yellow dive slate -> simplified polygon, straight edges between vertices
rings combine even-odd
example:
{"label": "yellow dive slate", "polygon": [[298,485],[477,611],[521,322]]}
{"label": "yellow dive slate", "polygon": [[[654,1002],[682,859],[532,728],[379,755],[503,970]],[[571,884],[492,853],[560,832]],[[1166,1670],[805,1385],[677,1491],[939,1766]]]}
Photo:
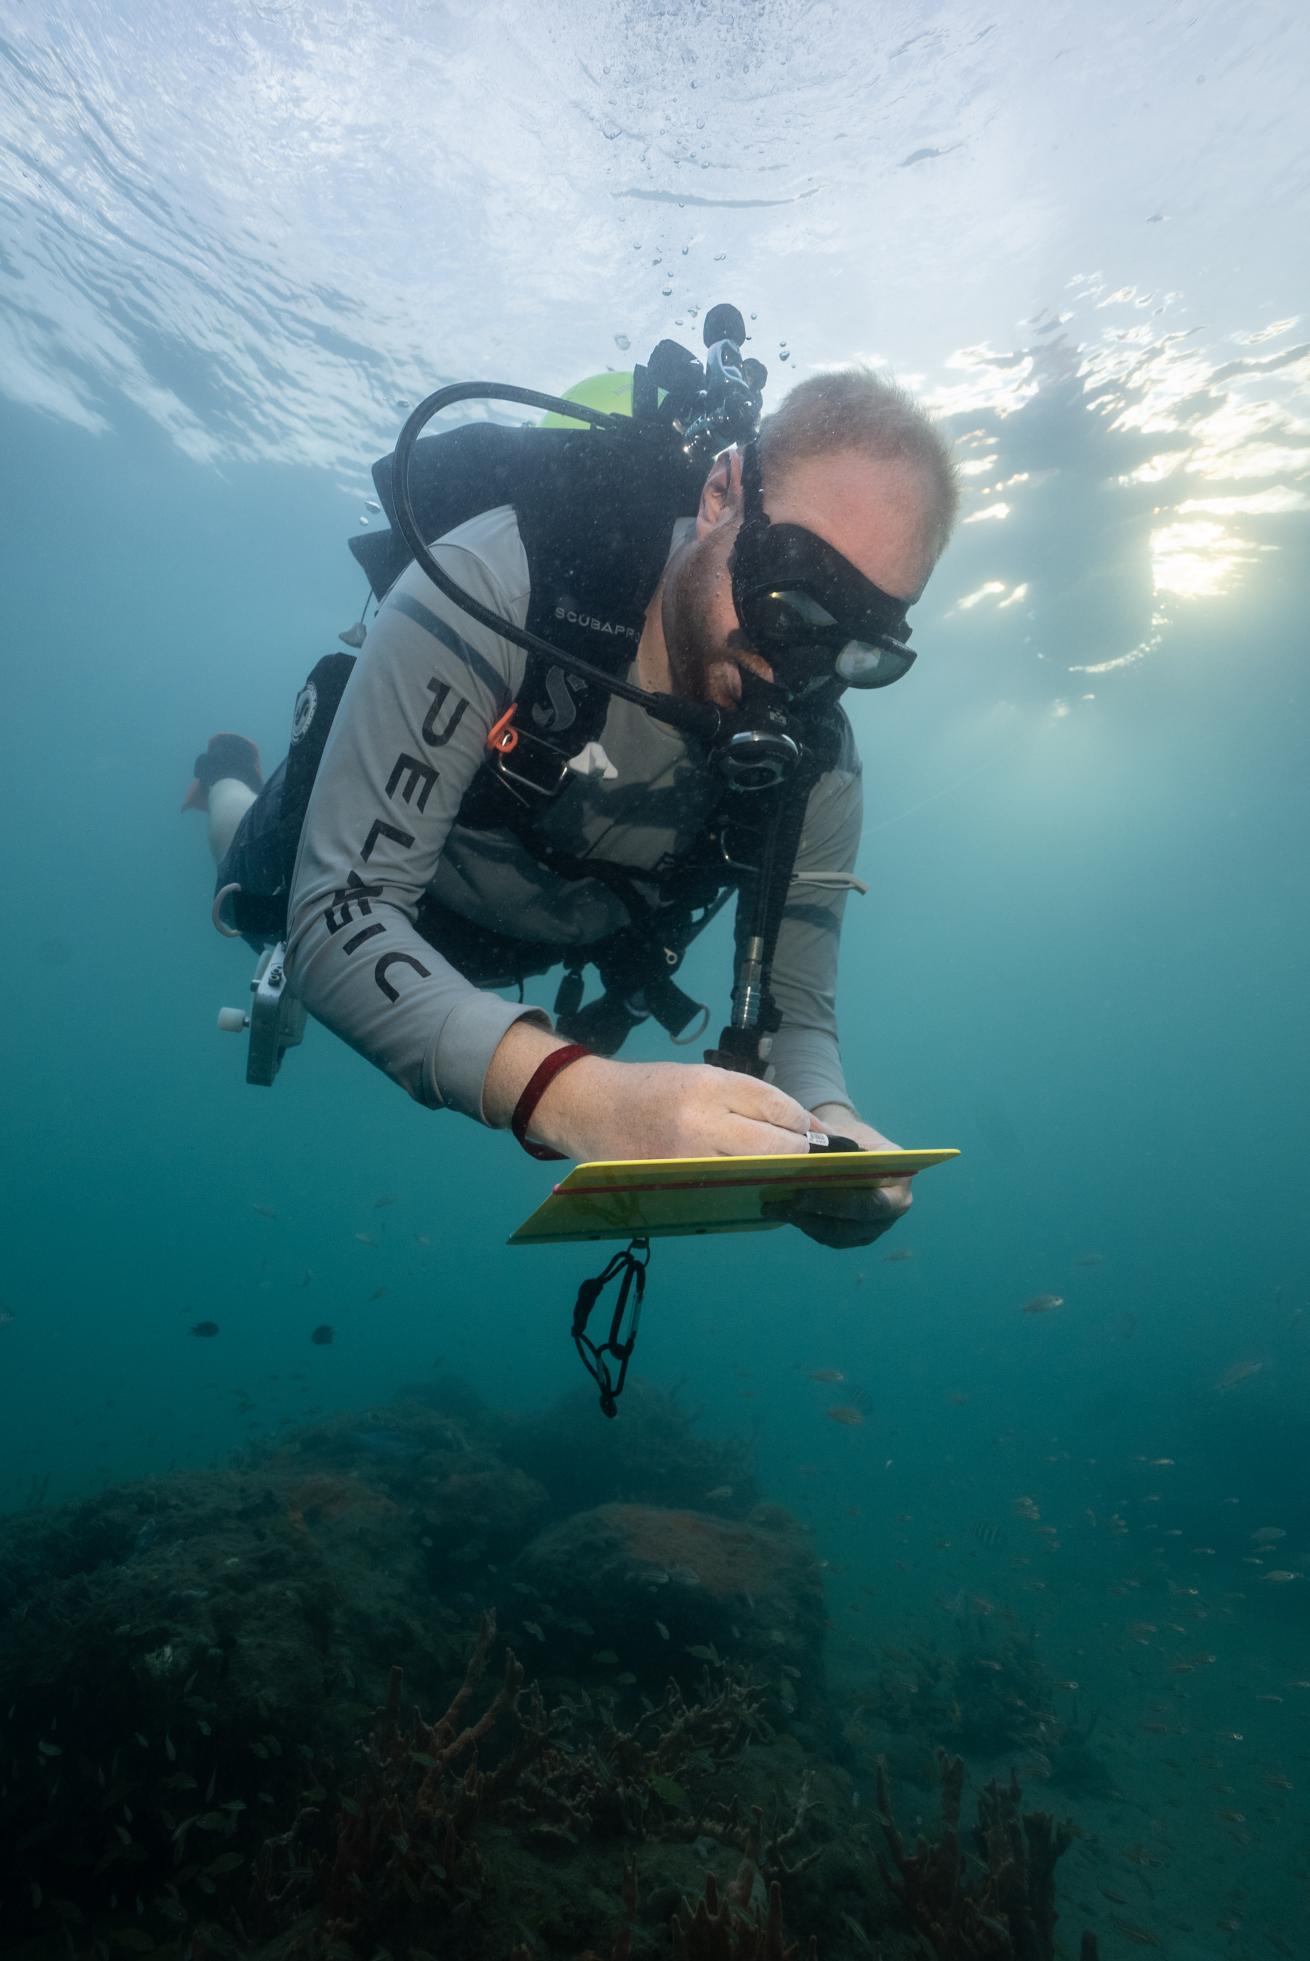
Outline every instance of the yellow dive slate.
{"label": "yellow dive slate", "polygon": [[769,1202],[815,1190],[866,1191],[960,1155],[954,1148],[904,1151],[807,1153],[794,1155],[593,1162],[578,1164],[510,1238],[510,1245],[657,1237],[771,1229],[784,1222],[765,1213]]}

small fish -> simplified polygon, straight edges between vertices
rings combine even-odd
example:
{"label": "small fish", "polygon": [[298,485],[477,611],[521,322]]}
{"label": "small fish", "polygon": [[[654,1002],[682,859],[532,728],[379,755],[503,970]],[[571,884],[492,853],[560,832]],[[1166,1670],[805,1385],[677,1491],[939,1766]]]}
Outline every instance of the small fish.
{"label": "small fish", "polygon": [[996,1524],[987,1520],[982,1520],[977,1523],[974,1530],[974,1536],[983,1545],[990,1546],[996,1542],[998,1535],[998,1528]]}
{"label": "small fish", "polygon": [[1262,1583],[1283,1584],[1297,1580],[1305,1576],[1300,1570],[1280,1569],[1274,1569],[1266,1572],[1262,1575]]}
{"label": "small fish", "polygon": [[830,1420],[847,1427],[858,1427],[865,1421],[863,1413],[859,1409],[852,1406],[837,1406],[828,1409],[826,1413]]}
{"label": "small fish", "polygon": [[626,1671],[619,1674],[615,1679],[618,1684],[626,1686],[631,1686],[636,1684],[638,1677],[630,1671]]}
{"label": "small fish", "polygon": [[617,1666],[620,1658],[613,1649],[602,1649],[593,1653],[592,1658],[593,1662],[605,1666]]}
{"label": "small fish", "polygon": [[379,1210],[388,1208],[395,1205],[396,1201],[395,1197],[390,1195],[384,1195],[375,1200],[374,1205],[374,1210]]}
{"label": "small fish", "polygon": [[328,1324],[321,1324],[312,1330],[310,1338],[311,1343],[315,1345],[326,1345],[331,1344],[334,1338],[334,1328]]}
{"label": "small fish", "polygon": [[1274,1544],[1287,1536],[1284,1529],[1271,1526],[1255,1529],[1250,1535],[1252,1540],[1260,1544]]}
{"label": "small fish", "polygon": [[686,1791],[675,1777],[664,1777],[655,1772],[655,1777],[649,1778],[649,1785],[659,1800],[665,1804],[674,1804],[680,1808],[686,1808]]}
{"label": "small fish", "polygon": [[251,1205],[251,1209],[256,1215],[269,1220],[276,1220],[279,1215],[274,1209],[264,1203],[256,1203]]}
{"label": "small fish", "polygon": [[1127,1921],[1120,1916],[1112,1915],[1111,1919],[1114,1927],[1129,1943],[1143,1948],[1162,1949],[1163,1942],[1158,1934],[1151,1930]]}
{"label": "small fish", "polygon": [[355,1240],[361,1244],[370,1247],[375,1247],[379,1244],[375,1235],[361,1231],[354,1234]]}
{"label": "small fish", "polygon": [[659,1620],[655,1620],[653,1624],[657,1632],[664,1641],[671,1639],[669,1630],[665,1624]]}
{"label": "small fish", "polygon": [[687,1647],[686,1652],[694,1658],[709,1664],[719,1664],[721,1659],[717,1651],[712,1645],[704,1644],[694,1644]]}
{"label": "small fish", "polygon": [[845,1381],[845,1375],[842,1370],[834,1368],[822,1368],[808,1373],[807,1380],[823,1384],[838,1384]]}
{"label": "small fish", "polygon": [[1025,1302],[1022,1310],[1025,1314],[1036,1315],[1047,1313],[1064,1306],[1064,1297],[1053,1293],[1042,1293],[1034,1296]]}
{"label": "small fish", "polygon": [[1081,1268],[1091,1268],[1103,1263],[1105,1255],[1094,1252],[1090,1252],[1075,1256],[1074,1265]]}
{"label": "small fish", "polygon": [[368,1298],[368,1305],[383,1298],[386,1293],[386,1286],[379,1285],[373,1291]]}
{"label": "small fish", "polygon": [[896,1248],[883,1256],[883,1263],[904,1263],[910,1261],[914,1258],[913,1250],[907,1248]]}
{"label": "small fish", "polygon": [[1264,1368],[1263,1360],[1250,1359],[1232,1363],[1221,1376],[1215,1386],[1218,1391],[1225,1392],[1258,1373]]}
{"label": "small fish", "polygon": [[721,1484],[705,1492],[704,1497],[711,1501],[723,1501],[730,1500],[734,1494],[734,1487],[727,1484]]}
{"label": "small fish", "polygon": [[531,1620],[524,1620],[522,1624],[525,1630],[541,1643],[547,1639],[545,1633],[539,1623]]}
{"label": "small fish", "polygon": [[348,1432],[348,1441],[364,1452],[384,1459],[397,1460],[410,1460],[425,1455],[424,1446],[416,1440],[387,1430],[361,1430]]}
{"label": "small fish", "polygon": [[216,1336],[220,1333],[219,1324],[211,1320],[205,1320],[191,1326],[189,1331],[194,1337],[208,1338]]}
{"label": "small fish", "polygon": [[415,1243],[422,1247],[430,1247],[432,1244],[432,1239],[430,1235],[422,1233],[414,1233]]}
{"label": "small fish", "polygon": [[0,1329],[13,1324],[15,1317],[12,1312],[0,1306]]}

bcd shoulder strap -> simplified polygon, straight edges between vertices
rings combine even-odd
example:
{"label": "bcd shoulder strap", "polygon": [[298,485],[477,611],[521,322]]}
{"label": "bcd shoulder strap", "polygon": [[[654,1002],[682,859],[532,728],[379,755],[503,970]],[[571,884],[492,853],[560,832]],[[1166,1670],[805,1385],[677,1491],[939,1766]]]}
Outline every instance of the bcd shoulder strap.
{"label": "bcd shoulder strap", "polygon": [[[418,441],[409,482],[419,525],[427,537],[436,539],[477,514],[507,504],[514,508],[530,574],[527,630],[617,676],[626,672],[637,650],[648,605],[668,556],[674,523],[697,510],[704,468],[685,456],[664,429],[636,420],[598,435],[594,430],[514,429],[478,423]],[[527,798],[554,794],[565,784],[564,763],[600,734],[610,697],[543,659],[527,664],[515,719],[525,747],[514,766]],[[410,561],[409,549],[394,529],[351,539],[350,547],[380,599]],[[504,822],[512,794],[494,765],[482,774],[467,820],[484,826]],[[373,466],[373,477],[384,511],[394,527],[393,460],[389,455]]]}

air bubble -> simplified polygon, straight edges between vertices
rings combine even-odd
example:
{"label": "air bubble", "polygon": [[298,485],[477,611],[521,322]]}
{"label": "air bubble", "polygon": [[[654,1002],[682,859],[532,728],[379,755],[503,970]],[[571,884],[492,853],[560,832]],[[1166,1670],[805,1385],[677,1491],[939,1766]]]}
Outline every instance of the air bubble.
{"label": "air bubble", "polygon": [[661,288],[662,295],[666,297],[671,296],[672,291],[672,287],[668,285]]}
{"label": "air bubble", "polygon": [[621,351],[625,351],[629,349],[631,345],[630,339],[626,334],[618,333],[614,335],[614,343]]}

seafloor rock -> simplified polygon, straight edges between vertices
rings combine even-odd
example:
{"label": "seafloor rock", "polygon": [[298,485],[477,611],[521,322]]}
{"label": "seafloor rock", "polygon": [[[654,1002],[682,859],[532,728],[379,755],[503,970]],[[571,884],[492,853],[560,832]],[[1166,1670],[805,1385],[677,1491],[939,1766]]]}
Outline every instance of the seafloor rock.
{"label": "seafloor rock", "polygon": [[[646,1503],[605,1503],[542,1530],[543,1489],[498,1452],[511,1420],[442,1410],[418,1396],[357,1417],[331,1418],[234,1469],[159,1478],[0,1524],[0,1943],[14,1961],[141,1952],[172,1961],[374,1961],[383,1952],[458,1961],[572,1961],[585,1952],[667,1961],[673,1917],[690,1961],[779,1961],[811,1932],[828,1961],[920,1951],[934,1874],[944,1874],[948,1904],[977,1891],[938,1858],[895,1844],[890,1898],[852,1771],[836,1758],[821,1682],[824,1624],[820,1571],[803,1528],[783,1509],[756,1505],[745,1518]],[[1029,1827],[1013,1784],[982,1818],[1001,1850]],[[997,1877],[979,1910],[1029,1913]],[[473,1635],[474,1610],[498,1596],[505,1618]],[[1044,1952],[1015,1943],[974,1950],[1014,1958]],[[1040,1926],[1054,1928],[1053,1897],[1043,1878]],[[958,1805],[946,1836],[959,1851]]]}
{"label": "seafloor rock", "polygon": [[824,1616],[820,1572],[802,1527],[782,1507],[757,1506],[748,1520],[728,1520],[700,1512],[611,1503],[574,1516],[537,1537],[512,1568],[521,1623],[542,1646],[545,1663],[583,1675],[635,1676],[643,1685],[692,1677],[705,1662],[748,1663],[772,1686],[787,1715],[819,1684]]}
{"label": "seafloor rock", "polygon": [[610,1501],[690,1508],[720,1516],[746,1516],[760,1497],[749,1443],[742,1439],[705,1437],[695,1431],[696,1412],[684,1409],[675,1392],[663,1391],[638,1379],[625,1390],[619,1420],[609,1424],[600,1416],[594,1390],[579,1386],[543,1413],[520,1419],[496,1438],[496,1450],[547,1488],[555,1512],[568,1515]]}
{"label": "seafloor rock", "polygon": [[317,1782],[330,1758],[351,1748],[364,1712],[377,1703],[390,1664],[402,1661],[418,1695],[437,1697],[458,1664],[470,1617],[436,1597],[414,1519],[395,1498],[358,1473],[323,1468],[308,1460],[292,1468],[183,1474],[120,1487],[76,1505],[0,1522],[0,1710],[6,1711],[0,1779],[0,1895],[9,1925],[33,1900],[76,1896],[84,1910],[150,1890],[186,1856],[205,1863],[223,1858],[246,1813],[271,1816]]}
{"label": "seafloor rock", "polygon": [[417,1396],[408,1396],[363,1416],[332,1416],[302,1431],[291,1442],[253,1460],[271,1468],[313,1465],[317,1471],[362,1477],[415,1517],[417,1537],[438,1586],[453,1565],[473,1567],[514,1554],[541,1526],[550,1504],[544,1487],[521,1469],[505,1462],[485,1435],[489,1424],[436,1412]]}

